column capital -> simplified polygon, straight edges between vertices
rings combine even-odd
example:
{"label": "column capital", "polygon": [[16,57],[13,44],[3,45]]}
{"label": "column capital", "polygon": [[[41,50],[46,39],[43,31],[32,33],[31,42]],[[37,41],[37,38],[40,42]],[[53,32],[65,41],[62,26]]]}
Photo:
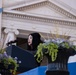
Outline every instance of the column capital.
{"label": "column capital", "polygon": [[4,31],[6,34],[13,32],[15,35],[19,35],[19,31],[16,29],[9,28],[5,28]]}

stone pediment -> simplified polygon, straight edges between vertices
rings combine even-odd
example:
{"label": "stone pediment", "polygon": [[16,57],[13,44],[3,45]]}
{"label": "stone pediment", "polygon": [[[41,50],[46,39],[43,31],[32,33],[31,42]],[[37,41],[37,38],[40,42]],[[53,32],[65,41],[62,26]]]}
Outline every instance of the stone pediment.
{"label": "stone pediment", "polygon": [[49,16],[54,17],[59,17],[68,18],[68,17],[62,14],[59,13],[61,12],[58,12],[50,7],[48,6],[42,6],[34,8],[30,9],[25,10],[27,9],[19,11],[22,12],[23,12],[35,15],[39,15],[40,17],[40,15],[47,16],[51,17]]}
{"label": "stone pediment", "polygon": [[61,3],[63,4],[59,3],[61,2],[58,2],[58,0],[54,1],[55,0],[40,0],[38,1],[37,1],[26,3],[16,6],[14,6],[6,9],[13,10],[19,12],[31,14],[41,16],[39,15],[47,16],[58,17],[65,18],[76,19],[76,16],[73,11],[72,13],[71,10],[69,13],[70,6],[68,9],[66,6],[62,6],[66,4]]}
{"label": "stone pediment", "polygon": [[[59,35],[60,34],[61,36],[62,32],[61,32],[63,24],[64,26],[63,30],[67,32],[67,30],[70,31],[69,28],[65,30],[65,25],[66,27],[70,26],[75,27],[76,25],[76,19],[75,21],[76,17],[76,13],[74,16],[73,12],[68,12],[69,9],[66,10],[66,9],[61,6],[58,6],[60,5],[56,2],[52,2],[54,1],[58,1],[56,0],[50,0],[52,1],[46,0],[33,0],[37,2],[29,3],[25,3],[15,6],[7,8],[4,8],[3,11],[3,20],[4,18],[3,23],[3,27],[7,27],[10,28],[14,27],[20,30],[24,30],[22,32],[23,33],[19,32],[23,35],[25,35],[26,31],[32,31],[44,33],[50,33],[51,29],[52,30],[52,34],[55,34],[54,29],[55,31],[54,27],[55,29],[54,25],[56,25],[54,24],[59,25],[60,29]],[[73,33],[76,32],[75,30],[71,35],[73,36]],[[10,24],[11,22],[11,26]],[[24,34],[23,32],[24,31]]]}

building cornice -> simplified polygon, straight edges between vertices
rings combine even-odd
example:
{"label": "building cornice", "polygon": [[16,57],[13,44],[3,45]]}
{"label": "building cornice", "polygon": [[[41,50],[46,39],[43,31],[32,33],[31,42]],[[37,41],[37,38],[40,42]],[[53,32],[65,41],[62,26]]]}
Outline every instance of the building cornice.
{"label": "building cornice", "polygon": [[[33,2],[32,3],[28,3],[26,4],[27,3],[20,5],[19,5],[15,7],[15,6],[11,8],[7,8],[7,10],[12,10],[21,11],[26,10],[27,11],[29,9],[39,7],[45,5],[50,6],[50,8],[52,8],[62,14],[68,17],[68,18],[75,19],[76,19],[76,11],[72,9],[72,8],[67,5],[63,3],[63,4],[57,0],[56,1],[52,0],[51,1],[49,0],[42,0],[40,1],[41,0]],[[4,11],[6,10],[5,8]]]}
{"label": "building cornice", "polygon": [[3,13],[3,17],[8,17],[17,18],[30,20],[44,22],[51,23],[63,25],[69,25],[73,26],[71,25],[76,26],[76,20],[75,19],[61,18],[48,16],[42,15],[32,14],[28,13],[24,13],[16,11],[12,10],[14,11],[11,10],[9,11],[7,11]]}
{"label": "building cornice", "polygon": [[42,2],[45,2],[47,0],[33,0],[29,1],[23,1],[15,5],[5,8],[3,9],[7,9],[11,10],[23,7],[28,6]]}
{"label": "building cornice", "polygon": [[70,6],[66,4],[60,0],[49,0],[50,2],[56,5],[60,8],[64,10],[73,15],[76,17],[76,10],[74,9]]}

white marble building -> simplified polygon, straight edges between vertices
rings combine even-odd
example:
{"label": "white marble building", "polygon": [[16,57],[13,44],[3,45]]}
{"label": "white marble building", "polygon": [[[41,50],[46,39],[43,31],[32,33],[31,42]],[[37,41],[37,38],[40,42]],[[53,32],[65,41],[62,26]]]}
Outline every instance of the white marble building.
{"label": "white marble building", "polygon": [[[27,35],[32,32],[39,32],[42,36],[42,38],[50,38],[52,35],[52,38],[54,33],[54,35],[56,34],[60,34],[56,37],[62,37],[66,36],[69,40],[73,40],[74,44],[76,44],[76,0],[0,0],[0,48],[4,48],[6,47],[6,43],[10,41],[12,41],[19,37],[20,38],[27,38]],[[76,55],[71,57],[70,57],[68,62],[76,62]]]}
{"label": "white marble building", "polygon": [[[16,39],[18,37],[23,38],[27,38],[27,35],[32,32],[39,32],[42,36],[42,38],[50,38],[54,34],[58,34],[63,37],[63,36],[67,36],[69,40],[74,40],[74,44],[75,44],[76,36],[76,0],[68,1],[70,0],[0,0],[0,47],[3,46],[5,48],[8,41]],[[8,39],[8,35],[10,35],[10,33],[12,37],[10,40],[10,36]],[[3,8],[3,12],[2,10]]]}

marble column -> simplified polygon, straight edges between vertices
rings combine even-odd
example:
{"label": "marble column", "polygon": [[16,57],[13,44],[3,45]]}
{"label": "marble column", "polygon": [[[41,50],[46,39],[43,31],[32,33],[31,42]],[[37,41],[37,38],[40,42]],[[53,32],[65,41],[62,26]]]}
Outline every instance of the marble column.
{"label": "marble column", "polygon": [[[10,42],[14,42],[15,41],[17,36],[19,33],[20,32],[16,29],[7,28],[5,29],[4,30],[5,35],[6,33],[6,38],[4,44],[4,48],[8,47],[7,46],[7,43],[10,43],[9,46],[11,43]],[[12,44],[12,45],[16,45],[16,43],[12,43]]]}

